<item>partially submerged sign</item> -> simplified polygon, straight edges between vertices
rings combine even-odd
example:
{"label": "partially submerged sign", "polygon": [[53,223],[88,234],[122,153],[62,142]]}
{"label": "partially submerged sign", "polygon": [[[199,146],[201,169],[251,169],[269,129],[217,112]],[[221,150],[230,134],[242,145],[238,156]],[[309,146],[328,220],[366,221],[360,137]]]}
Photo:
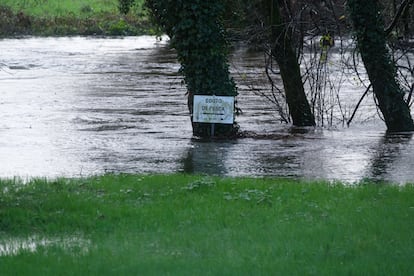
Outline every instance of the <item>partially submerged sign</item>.
{"label": "partially submerged sign", "polygon": [[214,123],[229,124],[233,124],[234,120],[234,97],[228,96],[214,96],[198,95],[194,95],[193,116],[193,122],[206,123]]}

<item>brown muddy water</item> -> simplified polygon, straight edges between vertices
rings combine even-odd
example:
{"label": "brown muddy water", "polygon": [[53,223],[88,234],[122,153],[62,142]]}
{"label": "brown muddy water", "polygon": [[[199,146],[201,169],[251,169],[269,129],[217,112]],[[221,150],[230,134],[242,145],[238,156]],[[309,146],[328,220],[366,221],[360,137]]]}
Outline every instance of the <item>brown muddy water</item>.
{"label": "brown muddy water", "polygon": [[[23,177],[75,177],[102,174],[109,172],[142,173],[162,173],[181,172],[235,176],[274,176],[337,180],[352,182],[364,179],[385,180],[399,183],[414,182],[414,142],[410,134],[386,135],[384,123],[377,116],[372,97],[365,99],[354,123],[348,128],[336,123],[333,127],[299,130],[281,123],[273,107],[268,101],[254,93],[253,89],[266,89],[262,54],[249,52],[243,47],[235,49],[231,60],[233,73],[239,88],[238,104],[244,113],[236,118],[242,130],[260,134],[261,138],[245,138],[232,141],[201,141],[193,139],[186,103],[186,91],[178,72],[179,68],[173,51],[168,49],[166,41],[158,41],[152,36],[120,38],[29,38],[0,40],[0,178]],[[342,111],[349,116],[364,90],[351,74],[341,78]]]}

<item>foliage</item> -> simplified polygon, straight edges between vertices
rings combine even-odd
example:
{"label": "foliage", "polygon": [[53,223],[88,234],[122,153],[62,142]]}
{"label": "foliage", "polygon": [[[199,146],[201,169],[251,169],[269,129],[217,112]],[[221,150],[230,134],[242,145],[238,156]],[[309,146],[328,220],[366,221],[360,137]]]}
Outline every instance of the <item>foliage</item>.
{"label": "foliage", "polygon": [[[414,271],[413,263],[414,249],[413,229],[414,225],[414,186],[409,185],[402,187],[384,184],[365,183],[352,186],[319,182],[306,182],[283,179],[226,178],[180,175],[124,175],[120,174],[77,179],[34,180],[24,183],[18,180],[0,180],[0,275],[244,275],[248,274],[283,275],[412,275]],[[16,249],[14,254],[3,254],[7,247]],[[22,246],[25,241],[30,242],[30,248]]]}
{"label": "foliage", "polygon": [[81,17],[87,17],[88,15],[87,11],[92,11],[99,14],[106,13],[116,13],[118,0],[90,0],[86,1],[80,0],[2,0],[0,5],[8,6],[15,12],[19,12],[21,11],[30,16],[51,18],[52,17],[60,17],[70,15]]}
{"label": "foliage", "polygon": [[128,35],[129,32],[130,34],[130,27],[128,23],[125,20],[121,19],[120,20],[110,25],[109,29],[109,33],[112,35]]}
{"label": "foliage", "polygon": [[77,1],[71,6],[64,1],[61,1],[62,6],[59,10],[55,10],[54,2],[50,1],[44,5],[44,14],[39,15],[37,9],[40,7],[34,2],[27,2],[25,6],[21,5],[17,5],[20,1],[16,1],[13,6],[0,6],[0,36],[29,35],[53,36],[54,35],[132,35],[153,34],[153,27],[146,17],[142,15],[142,7],[137,3],[134,7],[134,14],[132,13],[120,17],[117,11],[103,6],[89,4],[84,4],[80,6],[76,5]]}
{"label": "foliage", "polygon": [[118,0],[118,8],[120,13],[125,15],[128,14],[134,2],[134,0]]}
{"label": "foliage", "polygon": [[30,30],[32,26],[33,18],[25,13],[21,11],[22,12],[15,13],[10,7],[6,6],[0,6],[0,37],[9,34],[16,34],[14,33],[23,34],[29,34],[29,30]]}
{"label": "foliage", "polygon": [[[170,36],[172,46],[176,49],[178,59],[181,64],[181,71],[184,75],[184,79],[189,93],[189,104],[190,112],[192,108],[193,95],[237,96],[235,84],[229,73],[229,68],[227,60],[227,44],[222,23],[222,16],[224,12],[224,6],[222,1],[218,0],[209,1],[197,0],[192,1],[188,0],[148,0],[146,4],[159,26]],[[223,125],[217,125],[216,134],[223,136],[230,136],[235,135],[236,125],[228,127]],[[194,134],[198,136],[209,136],[210,128],[208,125],[193,124]]]}

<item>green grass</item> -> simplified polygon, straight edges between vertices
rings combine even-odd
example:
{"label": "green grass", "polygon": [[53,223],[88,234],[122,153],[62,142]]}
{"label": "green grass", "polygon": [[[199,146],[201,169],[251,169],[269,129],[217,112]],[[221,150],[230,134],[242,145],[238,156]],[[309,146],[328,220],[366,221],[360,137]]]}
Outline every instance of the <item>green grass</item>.
{"label": "green grass", "polygon": [[58,36],[65,35],[132,35],[149,34],[154,33],[154,29],[142,7],[144,0],[136,0],[135,4],[127,15],[121,15],[118,9],[118,0],[91,0],[87,1],[81,0],[0,0],[0,37],[24,35]]}
{"label": "green grass", "polygon": [[[89,1],[81,0],[2,0],[0,5],[8,6],[12,8],[15,12],[22,11],[26,14],[31,16],[50,17],[54,17],[65,16],[69,14],[80,16],[87,16],[93,13],[118,13],[118,0],[87,0]],[[140,7],[144,0],[136,0],[136,7]]]}
{"label": "green grass", "polygon": [[362,184],[351,187],[321,182],[310,183],[291,180],[274,179],[223,178],[182,175],[108,175],[84,179],[62,179],[54,181],[34,180],[26,184],[16,180],[0,180],[0,249],[14,241],[21,245],[25,240],[32,239],[39,244],[36,251],[18,250],[13,254],[0,256],[0,275],[250,275],[414,275],[414,185],[401,186]]}
{"label": "green grass", "polygon": [[79,0],[68,1],[56,0],[2,0],[2,4],[11,7],[15,11],[22,11],[28,15],[33,16],[44,16],[49,17],[61,16],[69,14],[77,14],[83,16],[93,12],[97,13],[104,12],[117,12],[117,0],[91,0],[87,1]]}

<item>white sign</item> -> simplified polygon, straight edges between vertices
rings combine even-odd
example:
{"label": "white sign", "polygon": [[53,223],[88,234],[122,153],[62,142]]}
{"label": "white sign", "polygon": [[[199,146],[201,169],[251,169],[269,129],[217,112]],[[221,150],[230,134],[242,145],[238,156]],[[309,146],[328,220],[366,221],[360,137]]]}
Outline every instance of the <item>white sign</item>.
{"label": "white sign", "polygon": [[194,95],[193,114],[193,122],[206,123],[214,123],[229,124],[233,124],[234,120],[234,97],[228,96],[214,96]]}

